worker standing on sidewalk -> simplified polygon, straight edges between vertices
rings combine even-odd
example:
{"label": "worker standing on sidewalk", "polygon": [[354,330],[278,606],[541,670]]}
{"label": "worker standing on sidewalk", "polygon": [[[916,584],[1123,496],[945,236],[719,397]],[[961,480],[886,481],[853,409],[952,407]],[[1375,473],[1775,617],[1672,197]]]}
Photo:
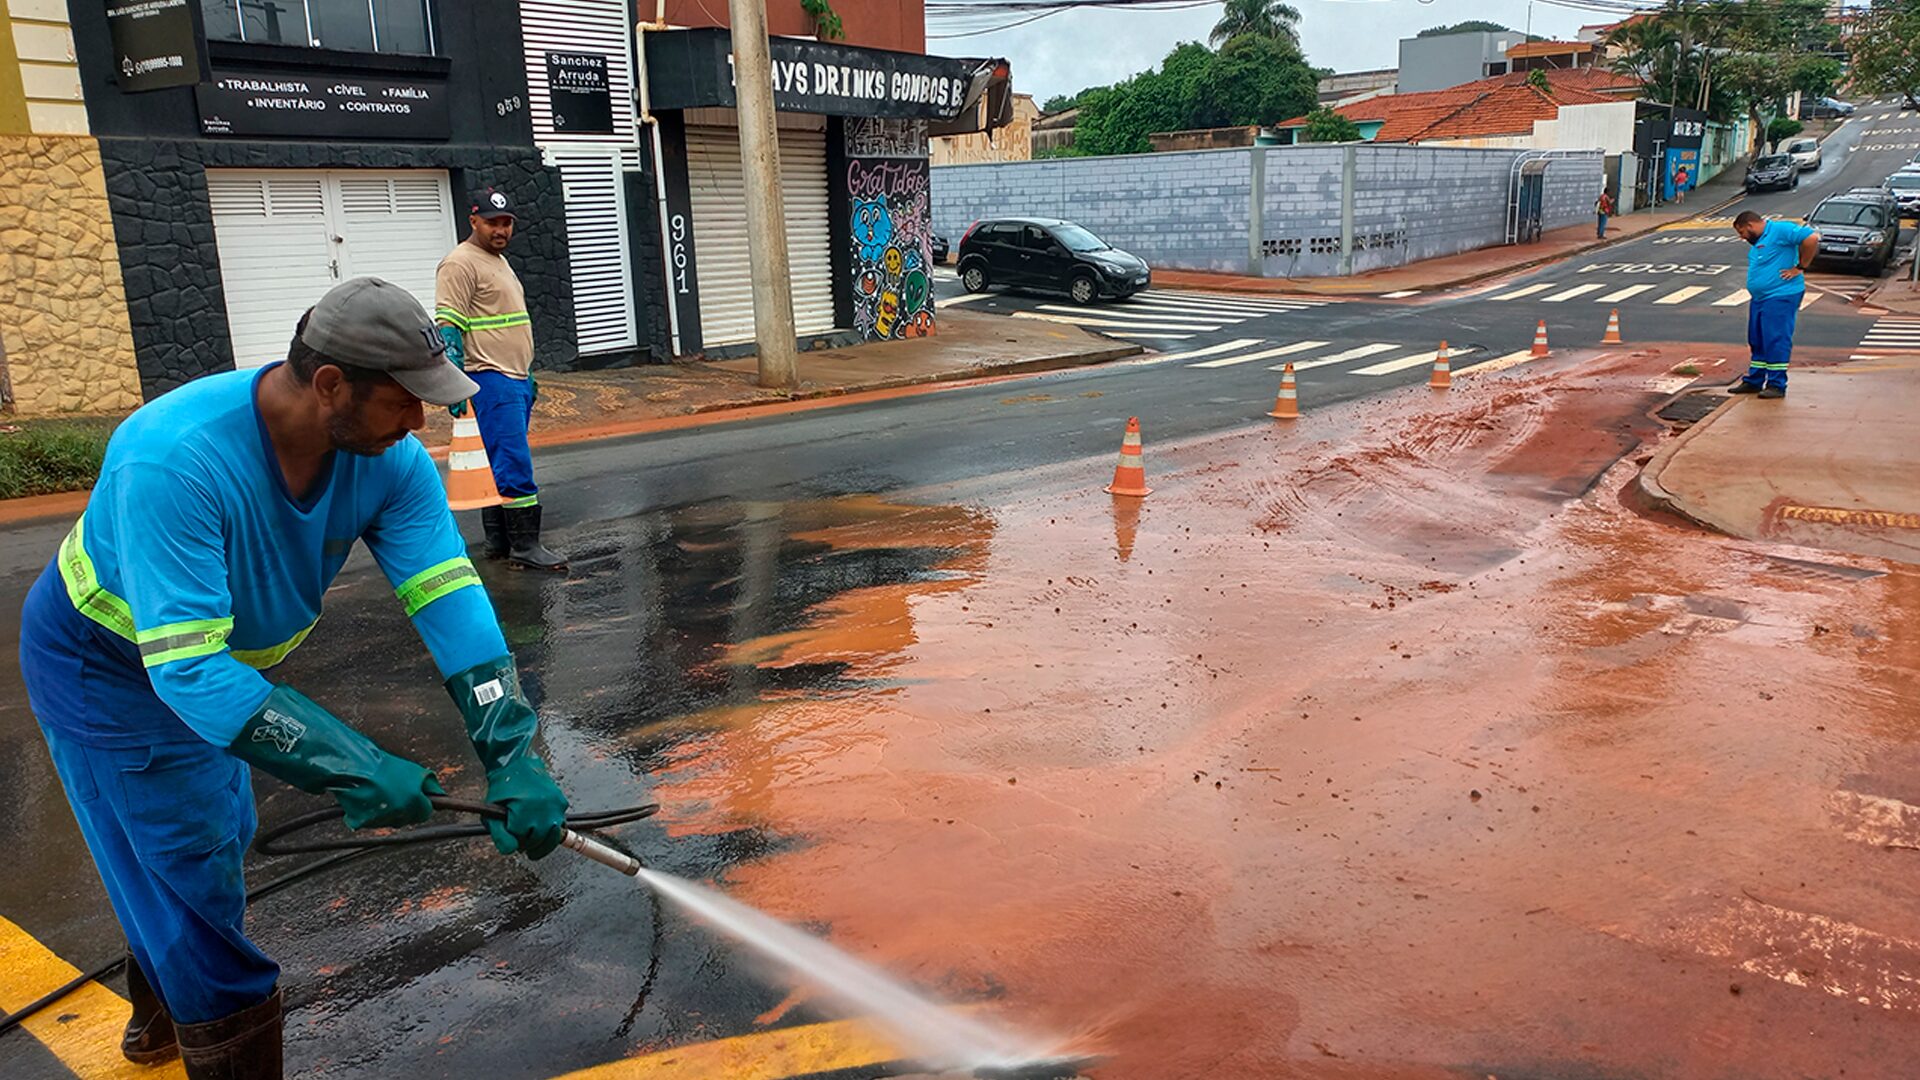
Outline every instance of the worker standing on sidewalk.
{"label": "worker standing on sidewalk", "polygon": [[[537,385],[531,373],[535,345],[524,290],[504,254],[512,238],[517,220],[508,196],[490,187],[470,199],[470,235],[442,260],[437,268],[435,317],[452,363],[464,368],[479,387],[471,401],[497,488],[506,503],[481,511],[487,557],[508,559],[512,567],[563,572],[568,561],[541,543],[541,512],[527,437]],[[460,402],[451,409],[457,417],[468,404]]]}
{"label": "worker standing on sidewalk", "polygon": [[1798,311],[1806,289],[1804,273],[1817,256],[1821,235],[1811,228],[1785,220],[1768,221],[1753,211],[1744,211],[1735,218],[1734,230],[1750,244],[1748,278],[1750,367],[1732,392],[1776,399],[1786,396],[1787,374]]}
{"label": "worker standing on sidewalk", "polygon": [[560,843],[567,802],[532,746],[537,725],[488,597],[465,552],[434,463],[411,433],[424,425],[423,402],[445,406],[471,396],[474,383],[448,362],[432,321],[410,293],[373,277],[336,286],[299,322],[287,362],[201,378],[140,408],[115,431],[87,507],[29,593],[21,615],[20,663],[31,707],[129,946],[132,1013],[121,1048],[129,1060],[148,1065],[179,1055],[190,1080],[278,1080],[282,1074],[282,1007],[277,965],[246,936],[243,855],[256,827],[249,764],[312,794],[332,794],[351,829],[424,821],[441,788],[428,768],[392,754],[290,686],[264,677],[312,632],[325,594],[356,542],[364,542],[430,650],[487,773],[486,799],[506,807],[506,822],[489,822],[497,849],[541,858]]}

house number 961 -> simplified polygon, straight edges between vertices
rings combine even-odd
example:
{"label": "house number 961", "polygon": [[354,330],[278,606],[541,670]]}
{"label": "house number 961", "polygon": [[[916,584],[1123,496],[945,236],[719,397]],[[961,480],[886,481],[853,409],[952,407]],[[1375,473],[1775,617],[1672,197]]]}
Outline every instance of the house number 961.
{"label": "house number 961", "polygon": [[690,293],[687,278],[688,255],[686,242],[687,232],[687,222],[684,215],[676,213],[670,218],[671,250],[671,260],[675,270],[679,294],[685,295]]}

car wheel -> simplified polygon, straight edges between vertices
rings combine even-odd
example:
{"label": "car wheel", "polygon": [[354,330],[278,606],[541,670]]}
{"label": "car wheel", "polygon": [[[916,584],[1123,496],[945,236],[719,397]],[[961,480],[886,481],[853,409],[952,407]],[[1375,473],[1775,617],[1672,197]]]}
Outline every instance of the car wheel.
{"label": "car wheel", "polygon": [[1094,302],[1098,297],[1098,287],[1092,276],[1084,273],[1074,276],[1069,286],[1069,296],[1077,304],[1088,305]]}
{"label": "car wheel", "polygon": [[961,274],[961,281],[964,288],[971,293],[980,293],[987,290],[989,283],[988,275],[982,266],[976,263],[963,270]]}

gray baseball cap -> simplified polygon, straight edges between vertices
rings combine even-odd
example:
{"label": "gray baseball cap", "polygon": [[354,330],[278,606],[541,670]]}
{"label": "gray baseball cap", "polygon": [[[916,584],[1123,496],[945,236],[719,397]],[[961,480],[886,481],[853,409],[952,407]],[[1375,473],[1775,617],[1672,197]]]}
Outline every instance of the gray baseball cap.
{"label": "gray baseball cap", "polygon": [[427,313],[409,291],[375,277],[357,277],[332,288],[313,308],[301,337],[303,343],[333,361],[387,373],[406,390],[430,405],[449,406],[471,398],[478,390],[477,384],[445,357],[446,345]]}

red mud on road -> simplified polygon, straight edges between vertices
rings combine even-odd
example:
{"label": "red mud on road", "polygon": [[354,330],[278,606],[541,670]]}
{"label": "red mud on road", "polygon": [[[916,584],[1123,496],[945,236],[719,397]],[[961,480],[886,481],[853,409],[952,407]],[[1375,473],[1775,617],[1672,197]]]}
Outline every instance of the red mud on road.
{"label": "red mud on road", "polygon": [[761,825],[802,843],[730,875],[728,891],[956,1000],[982,1000],[1010,1026],[1076,1038],[1106,1055],[1089,1075],[1105,1077],[1913,1077],[1920,1054],[1920,936],[1912,896],[1920,861],[1919,579],[1909,567],[1734,541],[1635,516],[1620,500],[1670,357],[1656,352],[1461,380],[1449,396],[1408,390],[1278,427],[1183,444],[1146,455],[1155,494],[1142,506],[1089,492],[972,509],[852,502],[809,537],[836,545],[936,546],[950,550],[945,580],[849,591],[822,608],[810,631],[740,645],[731,660],[773,666],[841,660],[871,688],[835,696],[789,694],[730,714],[690,748],[657,792],[679,830]]}

